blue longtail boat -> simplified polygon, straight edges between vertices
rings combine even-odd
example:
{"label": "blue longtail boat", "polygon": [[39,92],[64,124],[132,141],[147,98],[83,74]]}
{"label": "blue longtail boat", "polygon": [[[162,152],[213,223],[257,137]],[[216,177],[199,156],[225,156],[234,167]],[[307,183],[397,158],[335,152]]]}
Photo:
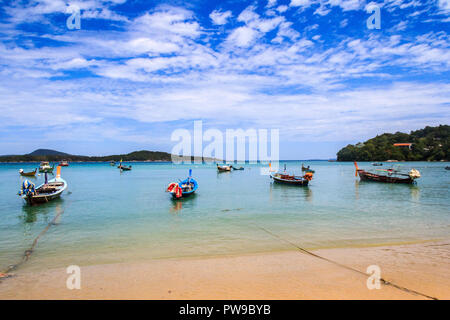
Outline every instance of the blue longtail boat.
{"label": "blue longtail boat", "polygon": [[189,169],[189,177],[184,180],[178,183],[174,182],[170,183],[166,190],[166,192],[170,192],[173,198],[177,198],[176,199],[189,196],[193,194],[194,194],[198,187],[198,184],[196,180],[192,178],[192,169]]}

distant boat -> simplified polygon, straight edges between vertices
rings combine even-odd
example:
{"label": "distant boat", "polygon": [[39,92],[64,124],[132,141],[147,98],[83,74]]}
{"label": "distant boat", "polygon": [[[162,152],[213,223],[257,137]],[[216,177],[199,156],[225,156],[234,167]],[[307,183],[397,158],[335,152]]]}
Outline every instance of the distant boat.
{"label": "distant boat", "polygon": [[198,184],[196,180],[192,178],[192,169],[190,169],[188,178],[178,183],[174,182],[170,183],[167,188],[165,192],[170,192],[173,198],[178,199],[180,198],[189,196],[195,193],[195,192],[198,188]]}
{"label": "distant boat", "polygon": [[42,161],[39,168],[39,172],[42,173],[53,173],[54,167],[54,165],[53,164],[50,168],[49,162],[45,161]]}
{"label": "distant boat", "polygon": [[59,166],[64,167],[70,166],[69,165],[69,164],[67,160],[63,160],[59,162]]}
{"label": "distant boat", "polygon": [[310,181],[311,181],[313,177],[313,173],[311,172],[307,172],[304,176],[300,176],[290,175],[286,173],[286,165],[285,165],[283,173],[275,173],[270,175],[270,176],[275,182],[280,183],[291,185],[302,186],[308,186],[309,182]]}
{"label": "distant boat", "polygon": [[37,169],[37,167],[34,171],[28,172],[24,172],[23,169],[20,169],[19,172],[21,176],[25,176],[32,177],[30,176],[34,177],[36,175]]}
{"label": "distant boat", "polygon": [[315,171],[311,169],[310,170],[310,166],[306,167],[302,164],[302,171],[305,172],[315,173]]}
{"label": "distant boat", "polygon": [[217,168],[219,172],[227,172],[231,171],[232,167],[231,165],[223,165],[221,166],[217,164]]}
{"label": "distant boat", "polygon": [[446,166],[445,168],[446,170],[450,170],[450,166]]}
{"label": "distant boat", "polygon": [[45,203],[60,197],[61,195],[67,187],[67,182],[60,177],[61,169],[58,165],[56,178],[51,180],[47,181],[47,174],[45,174],[45,182],[36,189],[34,184],[27,180],[22,183],[22,187],[19,194],[26,203],[30,205],[41,203]]}
{"label": "distant boat", "polygon": [[374,166],[383,166],[383,163],[379,162],[375,162],[371,164]]}
{"label": "distant boat", "polygon": [[115,161],[110,161],[110,165],[113,166],[115,166]]}
{"label": "distant boat", "polygon": [[130,165],[131,166],[126,166],[122,165],[122,160],[121,158],[119,166],[117,166],[117,168],[124,171],[128,171],[132,170],[132,166]]}
{"label": "distant boat", "polygon": [[392,169],[388,169],[384,170],[380,169],[378,170],[383,171],[387,174],[380,174],[367,171],[360,169],[359,168],[356,162],[354,163],[356,170],[355,175],[360,177],[361,181],[371,181],[389,183],[395,183],[414,184],[415,180],[421,177],[420,172],[415,169],[410,170],[408,174],[399,172],[398,170]]}
{"label": "distant boat", "polygon": [[237,168],[237,167],[232,166],[232,169],[235,170],[244,170],[244,166],[243,168],[242,166]]}

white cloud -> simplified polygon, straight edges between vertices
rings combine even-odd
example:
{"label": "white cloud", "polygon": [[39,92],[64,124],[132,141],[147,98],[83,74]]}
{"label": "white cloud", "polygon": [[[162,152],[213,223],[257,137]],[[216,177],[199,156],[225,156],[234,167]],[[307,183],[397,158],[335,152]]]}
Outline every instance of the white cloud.
{"label": "white cloud", "polygon": [[281,5],[276,8],[276,9],[279,13],[283,13],[287,11],[289,7],[285,5]]}
{"label": "white cloud", "polygon": [[328,14],[331,10],[332,9],[328,9],[330,8],[326,6],[321,4],[314,12],[314,14],[321,15],[319,16],[324,16]]}
{"label": "white cloud", "polygon": [[259,17],[259,16],[255,11],[254,12],[255,8],[254,6],[249,6],[241,12],[237,19],[238,21],[247,23],[258,19]]}
{"label": "white cloud", "polygon": [[290,5],[292,7],[309,7],[312,3],[312,1],[310,0],[291,0]]}
{"label": "white cloud", "polygon": [[407,26],[407,22],[406,21],[402,21],[400,22],[396,25],[390,29],[390,31],[395,32],[403,31],[406,30]]}
{"label": "white cloud", "polygon": [[277,0],[268,0],[267,7],[270,7],[268,8],[275,6],[277,2]]}
{"label": "white cloud", "polygon": [[257,31],[252,28],[245,26],[241,27],[239,27],[233,30],[231,34],[229,35],[227,39],[228,41],[233,43],[240,47],[246,47],[250,45],[256,38],[258,35]]}
{"label": "white cloud", "polygon": [[128,48],[133,51],[139,54],[140,53],[150,52],[153,53],[169,53],[174,52],[179,50],[179,46],[173,43],[157,41],[149,38],[137,38],[128,42]]}
{"label": "white cloud", "polygon": [[228,10],[229,11],[222,12],[218,10],[214,10],[209,16],[215,25],[223,25],[227,23],[229,19],[232,15],[232,12]]}
{"label": "white cloud", "polygon": [[441,10],[445,12],[449,12],[450,10],[450,0],[438,0],[438,5]]}
{"label": "white cloud", "polygon": [[181,36],[194,38],[200,35],[200,27],[198,23],[192,19],[193,13],[190,11],[180,8],[168,7],[170,8],[164,8],[152,13],[147,13],[139,17],[133,21],[133,29],[139,32],[155,34],[159,33],[168,34],[172,34]]}
{"label": "white cloud", "polygon": [[343,11],[358,10],[362,7],[361,6],[362,1],[358,0],[328,0],[328,4],[331,6],[337,6],[341,7]]}

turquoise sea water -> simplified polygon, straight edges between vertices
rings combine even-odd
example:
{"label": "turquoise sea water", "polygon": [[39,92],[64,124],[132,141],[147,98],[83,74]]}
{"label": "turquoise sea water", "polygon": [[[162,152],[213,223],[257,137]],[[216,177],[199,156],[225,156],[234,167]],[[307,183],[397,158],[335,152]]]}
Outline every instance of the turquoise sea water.
{"label": "turquoise sea water", "polygon": [[[260,164],[244,165],[246,170],[218,174],[214,164],[175,165],[170,163],[133,163],[133,171],[123,173],[106,163],[71,163],[69,167],[62,168],[62,176],[68,183],[68,189],[60,200],[33,207],[26,206],[16,194],[23,179],[17,171],[21,168],[29,172],[38,164],[0,164],[0,270],[19,261],[24,252],[57,212],[63,212],[58,222],[41,238],[31,258],[22,268],[29,270],[38,270],[55,267],[65,267],[72,264],[82,265],[183,257],[197,257],[277,251],[291,249],[287,244],[275,239],[258,227],[262,227],[305,248],[359,246],[450,238],[450,171],[445,170],[446,163],[401,163],[404,168],[416,168],[423,174],[416,185],[394,185],[359,181],[352,163],[333,163],[322,161],[303,162],[317,171],[309,187],[296,187],[273,184],[268,176],[260,175]],[[186,178],[189,168],[193,168],[193,175],[199,183],[197,194],[191,198],[175,201],[164,191],[169,182]],[[288,171],[300,173],[301,161],[280,162],[280,168],[286,162]],[[44,180],[41,176],[30,180],[38,185]],[[372,168],[369,163],[360,163],[360,168]]]}

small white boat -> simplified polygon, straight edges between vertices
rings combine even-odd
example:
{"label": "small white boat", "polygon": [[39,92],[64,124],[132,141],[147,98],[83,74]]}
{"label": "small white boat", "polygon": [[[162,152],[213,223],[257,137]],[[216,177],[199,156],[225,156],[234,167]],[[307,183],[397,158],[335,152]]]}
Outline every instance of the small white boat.
{"label": "small white boat", "polygon": [[67,187],[67,182],[60,177],[61,167],[58,165],[56,178],[47,181],[47,177],[45,177],[45,182],[37,188],[35,188],[34,184],[27,180],[22,183],[22,188],[19,192],[19,196],[30,205],[49,202],[50,201],[60,197],[61,195]]}

